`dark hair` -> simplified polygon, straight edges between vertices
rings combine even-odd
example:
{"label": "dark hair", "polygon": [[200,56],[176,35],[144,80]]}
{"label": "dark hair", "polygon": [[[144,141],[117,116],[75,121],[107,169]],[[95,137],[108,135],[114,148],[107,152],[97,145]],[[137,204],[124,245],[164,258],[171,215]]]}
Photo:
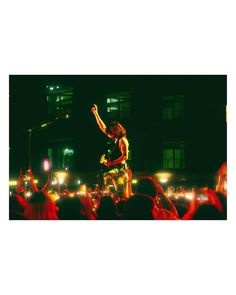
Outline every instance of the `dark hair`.
{"label": "dark hair", "polygon": [[116,136],[122,138],[120,137],[126,136],[126,129],[118,122],[115,121],[110,123],[107,126],[106,131],[107,133],[111,133],[111,129],[112,129],[116,132],[115,133]]}
{"label": "dark hair", "polygon": [[124,221],[125,220],[153,220],[154,218],[153,213],[152,215],[152,210],[154,207],[154,202],[152,198],[148,196],[140,194],[131,197],[127,200],[123,216]]}
{"label": "dark hair", "polygon": [[28,200],[29,204],[38,204],[43,203],[47,201],[47,199],[46,195],[42,192],[34,192],[30,198]]}
{"label": "dark hair", "polygon": [[197,210],[192,218],[194,220],[219,220],[223,219],[223,216],[214,205],[206,204],[202,204]]}
{"label": "dark hair", "polygon": [[105,196],[103,197],[102,197],[98,208],[97,211],[97,215],[98,219],[103,220],[113,220],[117,219],[117,210],[116,205],[113,199],[109,196]]}
{"label": "dark hair", "polygon": [[79,220],[84,219],[82,212],[83,210],[84,212],[84,206],[80,200],[79,198],[67,198],[62,201],[59,207],[58,217],[62,220]]}
{"label": "dark hair", "polygon": [[186,205],[180,203],[176,203],[178,204],[175,204],[175,208],[177,209],[179,217],[182,218],[188,211],[188,209]]}
{"label": "dark hair", "polygon": [[19,195],[13,195],[15,196],[10,196],[9,201],[9,211],[11,211],[23,213],[27,204],[27,203],[24,199],[24,198]]}
{"label": "dark hair", "polygon": [[146,194],[152,197],[155,197],[157,195],[158,189],[157,185],[158,185],[154,178],[150,176],[143,176],[140,180],[137,187],[137,192],[139,193]]}
{"label": "dark hair", "polygon": [[117,212],[120,218],[122,217],[125,209],[125,207],[127,200],[120,200],[117,204]]}
{"label": "dark hair", "polygon": [[34,192],[30,198],[28,199],[28,203],[25,209],[24,213],[25,217],[31,220],[56,220],[58,219],[57,214],[57,208],[55,204],[50,197],[50,196],[45,193],[41,192]]}

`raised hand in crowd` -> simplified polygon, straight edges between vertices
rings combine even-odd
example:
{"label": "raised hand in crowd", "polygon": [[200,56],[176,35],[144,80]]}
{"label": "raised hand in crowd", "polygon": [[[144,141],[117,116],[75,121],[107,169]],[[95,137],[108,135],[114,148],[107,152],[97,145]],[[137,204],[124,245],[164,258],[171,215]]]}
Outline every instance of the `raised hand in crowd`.
{"label": "raised hand in crowd", "polygon": [[178,213],[177,210],[173,204],[168,198],[165,193],[163,188],[162,187],[153,177],[149,176],[143,176],[140,180],[137,189],[138,193],[143,193],[155,198],[158,208],[167,210],[174,214],[174,215],[178,217]]}
{"label": "raised hand in crowd", "polygon": [[222,194],[226,196],[227,194],[227,164],[225,161],[220,167],[217,173],[218,179],[217,178],[216,192],[222,193]]}
{"label": "raised hand in crowd", "polygon": [[27,170],[27,174],[29,181],[30,186],[32,190],[32,191],[36,192],[40,191],[39,190],[35,182],[35,179],[33,173],[31,169],[29,169]]}
{"label": "raised hand in crowd", "polygon": [[17,181],[16,192],[19,194],[25,191],[25,187],[23,185],[22,169],[23,168],[20,168],[20,173]]}

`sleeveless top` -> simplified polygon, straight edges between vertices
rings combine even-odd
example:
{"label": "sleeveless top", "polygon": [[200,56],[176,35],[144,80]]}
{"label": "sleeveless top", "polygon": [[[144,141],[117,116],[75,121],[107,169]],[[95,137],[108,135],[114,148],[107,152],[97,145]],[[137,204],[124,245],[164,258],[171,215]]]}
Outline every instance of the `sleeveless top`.
{"label": "sleeveless top", "polygon": [[120,157],[122,155],[120,149],[119,150],[119,145],[120,139],[123,137],[119,138],[116,142],[114,141],[110,144],[108,153],[108,157],[110,161],[113,161]]}

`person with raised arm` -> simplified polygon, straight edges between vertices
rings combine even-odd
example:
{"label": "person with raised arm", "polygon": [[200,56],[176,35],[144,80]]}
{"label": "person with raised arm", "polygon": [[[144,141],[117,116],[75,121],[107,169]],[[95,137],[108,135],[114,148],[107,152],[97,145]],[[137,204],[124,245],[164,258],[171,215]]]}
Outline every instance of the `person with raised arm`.
{"label": "person with raised arm", "polygon": [[[99,185],[100,189],[106,188],[106,183],[108,178],[114,179],[122,176],[126,173],[128,169],[127,164],[129,143],[126,137],[126,131],[124,127],[118,122],[112,122],[106,126],[99,114],[97,105],[94,104],[91,109],[91,110],[95,117],[97,123],[101,131],[109,138],[113,139],[113,145],[108,156],[103,155],[99,161],[106,166],[102,169],[98,175]],[[115,189],[117,190],[117,186]]]}

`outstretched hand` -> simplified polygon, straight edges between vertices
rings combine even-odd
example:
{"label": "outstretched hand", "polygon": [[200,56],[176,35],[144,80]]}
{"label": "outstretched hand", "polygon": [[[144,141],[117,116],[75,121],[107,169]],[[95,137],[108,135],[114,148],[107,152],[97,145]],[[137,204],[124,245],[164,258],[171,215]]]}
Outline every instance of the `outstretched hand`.
{"label": "outstretched hand", "polygon": [[98,112],[98,109],[96,104],[93,104],[92,109],[91,107],[91,112],[94,114]]}

